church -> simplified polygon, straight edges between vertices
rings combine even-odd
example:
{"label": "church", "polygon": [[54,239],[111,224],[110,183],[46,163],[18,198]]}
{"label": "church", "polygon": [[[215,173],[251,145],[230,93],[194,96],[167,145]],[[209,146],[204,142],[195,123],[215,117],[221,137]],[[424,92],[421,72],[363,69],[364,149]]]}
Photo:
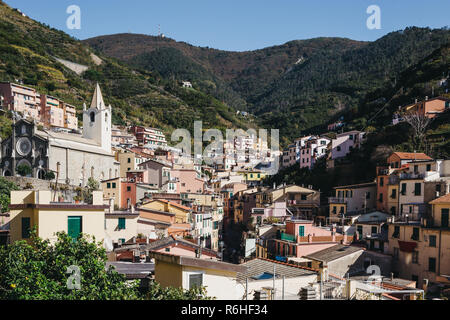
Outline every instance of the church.
{"label": "church", "polygon": [[32,170],[31,176],[43,180],[47,172],[52,171],[58,179],[58,183],[64,183],[77,186],[85,186],[90,176],[97,181],[119,177],[119,165],[111,148],[111,122],[112,110],[111,106],[105,106],[99,85],[97,83],[89,110],[84,103],[83,110],[83,129],[82,134],[56,132],[44,129],[40,131],[35,123],[22,119],[15,121],[12,126],[12,135],[1,142],[0,157],[0,174],[4,176],[18,176],[17,168],[24,165],[29,166]]}

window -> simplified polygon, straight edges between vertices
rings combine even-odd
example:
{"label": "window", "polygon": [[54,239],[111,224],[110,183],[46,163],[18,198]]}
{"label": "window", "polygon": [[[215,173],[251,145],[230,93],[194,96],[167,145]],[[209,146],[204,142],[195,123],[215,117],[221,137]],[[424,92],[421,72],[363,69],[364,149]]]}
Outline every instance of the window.
{"label": "window", "polygon": [[414,165],[414,173],[418,173],[418,165]]}
{"label": "window", "polygon": [[427,164],[426,167],[426,171],[428,171],[426,172],[431,171],[431,164]]}
{"label": "window", "polygon": [[22,238],[25,239],[29,238],[30,236],[31,227],[30,224],[30,219],[29,217],[26,217],[22,218]]}
{"label": "window", "polygon": [[418,263],[419,257],[418,259],[419,254],[418,251],[413,251],[412,254],[412,263],[417,264],[418,264]]}
{"label": "window", "polygon": [[437,259],[429,257],[431,258],[429,258],[428,267],[428,271],[433,272],[435,272],[436,268],[436,260]]}
{"label": "window", "polygon": [[118,218],[118,229],[120,230],[124,230],[125,228],[126,222],[125,218]]}
{"label": "window", "polygon": [[107,188],[110,189],[111,187],[111,183],[107,183]]}
{"label": "window", "polygon": [[418,241],[419,239],[419,228],[413,228],[413,233],[411,239]]}
{"label": "window", "polygon": [[449,226],[449,209],[447,208],[443,209],[441,209],[441,226],[444,228],[448,228]]}
{"label": "window", "polygon": [[414,194],[416,196],[420,196],[421,194],[421,183],[415,183]]}
{"label": "window", "polygon": [[381,187],[384,186],[384,177],[380,177],[379,182],[379,184]]}
{"label": "window", "polygon": [[436,236],[434,235],[430,235],[429,238],[429,246],[432,247],[436,247]]}
{"label": "window", "polygon": [[377,232],[377,227],[376,226],[372,226],[371,228],[371,232],[372,234],[376,234]]}
{"label": "window", "polygon": [[401,193],[402,195],[406,195],[406,191],[407,187],[406,183],[402,183],[401,188]]}
{"label": "window", "polygon": [[363,226],[359,225],[357,226],[357,230],[359,238],[360,239],[361,239],[363,235]]}
{"label": "window", "polygon": [[131,158],[129,158],[127,159],[128,163],[131,163]]}
{"label": "window", "polygon": [[112,188],[116,188],[116,183],[112,183]]}
{"label": "window", "polygon": [[366,192],[366,198],[367,200],[371,198],[371,193],[370,192]]}
{"label": "window", "polygon": [[396,192],[397,190],[396,189],[392,189],[391,197],[392,199],[396,199],[396,195],[397,197]]}
{"label": "window", "polygon": [[301,196],[301,200],[304,200],[302,201],[307,200],[307,195],[303,194]]}
{"label": "window", "polygon": [[379,202],[383,202],[383,193],[380,193],[379,196]]}
{"label": "window", "polygon": [[394,232],[392,236],[394,238],[399,238],[400,234],[400,227],[398,226],[394,226]]}
{"label": "window", "polygon": [[341,147],[339,146],[337,146],[337,151],[341,151]]}
{"label": "window", "polygon": [[127,186],[127,192],[131,192],[131,186]]}
{"label": "window", "polygon": [[90,120],[91,122],[95,122],[95,112],[91,112],[90,115]]}

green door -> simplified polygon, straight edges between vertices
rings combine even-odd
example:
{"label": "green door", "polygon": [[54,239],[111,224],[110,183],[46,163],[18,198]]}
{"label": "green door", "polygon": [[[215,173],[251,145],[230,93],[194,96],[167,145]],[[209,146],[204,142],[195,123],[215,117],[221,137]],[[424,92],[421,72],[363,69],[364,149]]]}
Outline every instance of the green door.
{"label": "green door", "polygon": [[82,231],[82,217],[80,216],[70,216],[72,217],[68,217],[68,235],[75,241],[78,237],[79,235]]}
{"label": "green door", "polygon": [[299,226],[299,236],[303,237],[304,235],[304,226]]}

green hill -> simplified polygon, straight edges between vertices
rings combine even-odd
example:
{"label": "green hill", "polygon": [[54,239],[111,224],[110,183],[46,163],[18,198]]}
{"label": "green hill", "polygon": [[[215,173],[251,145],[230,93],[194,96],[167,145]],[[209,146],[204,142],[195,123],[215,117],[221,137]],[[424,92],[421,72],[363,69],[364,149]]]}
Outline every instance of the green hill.
{"label": "green hill", "polygon": [[[33,87],[42,93],[48,93],[76,106],[79,112],[82,108],[83,102],[89,102],[95,83],[99,81],[105,98],[105,103],[113,105],[113,124],[135,123],[162,128],[168,134],[175,128],[185,128],[192,129],[194,120],[203,120],[205,128],[212,127],[223,129],[233,127],[246,128],[256,126],[246,118],[237,117],[235,109],[198,88],[192,89],[180,88],[179,82],[169,78],[165,79],[156,73],[136,70],[113,58],[108,57],[100,53],[95,56],[93,50],[83,43],[58,30],[23,16],[0,1],[0,81],[21,81],[25,85]],[[89,69],[80,75],[61,64],[57,58],[87,66]],[[0,118],[2,138],[9,134],[9,119],[3,114]],[[78,118],[82,120],[80,112]],[[100,58],[101,64],[97,64]]]}
{"label": "green hill", "polygon": [[232,105],[250,111],[259,118],[259,123],[264,127],[279,127],[286,142],[304,132],[322,131],[325,124],[343,114],[358,112],[358,109],[375,90],[383,90],[388,82],[394,83],[399,80],[400,73],[419,62],[441,46],[450,41],[450,32],[447,28],[435,29],[411,27],[404,30],[390,33],[374,42],[363,42],[339,38],[322,38],[292,41],[282,45],[270,47],[259,50],[242,52],[232,52],[194,46],[171,39],[135,34],[122,34],[103,36],[85,40],[88,44],[98,51],[132,65],[178,79],[188,78],[199,86],[205,88],[204,83],[214,83],[220,90],[213,89],[207,92]]}

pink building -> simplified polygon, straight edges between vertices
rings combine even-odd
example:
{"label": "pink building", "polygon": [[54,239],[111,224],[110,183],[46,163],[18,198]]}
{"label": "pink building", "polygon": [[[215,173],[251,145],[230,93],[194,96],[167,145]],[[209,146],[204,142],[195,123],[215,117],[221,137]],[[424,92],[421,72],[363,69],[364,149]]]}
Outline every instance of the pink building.
{"label": "pink building", "polygon": [[205,190],[205,182],[197,171],[193,169],[171,169],[170,172],[170,181],[175,183],[176,187],[175,189],[177,193],[203,193]]}
{"label": "pink building", "polygon": [[15,83],[4,82],[0,84],[0,101],[1,105],[5,110],[9,110],[21,113],[25,118],[30,118],[35,120],[40,123],[41,119],[41,96],[35,89],[23,86]]}
{"label": "pink building", "polygon": [[350,243],[353,239],[345,234],[336,234],[335,230],[330,230],[314,226],[313,221],[303,220],[286,221],[286,232],[280,234],[280,238],[274,240],[271,250],[276,256],[293,257],[299,258],[304,256],[333,246],[340,243],[346,244]]}

